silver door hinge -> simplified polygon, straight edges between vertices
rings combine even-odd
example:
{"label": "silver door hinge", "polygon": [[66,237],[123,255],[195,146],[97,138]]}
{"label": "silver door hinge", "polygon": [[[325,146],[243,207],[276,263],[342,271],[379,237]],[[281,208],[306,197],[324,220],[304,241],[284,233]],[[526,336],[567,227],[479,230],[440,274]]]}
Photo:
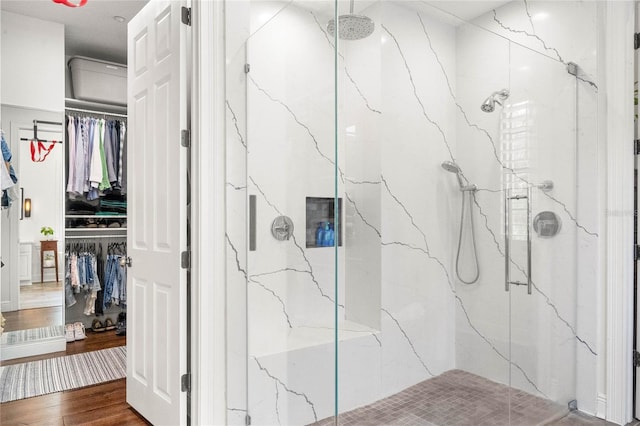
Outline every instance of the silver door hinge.
{"label": "silver door hinge", "polygon": [[640,155],[640,139],[635,139],[634,142],[634,151],[635,155]]}
{"label": "silver door hinge", "polygon": [[184,147],[189,148],[191,144],[191,139],[190,130],[186,129],[181,131],[181,146]]}
{"label": "silver door hinge", "polygon": [[191,263],[191,252],[189,251],[183,251],[181,254],[181,267],[184,269],[190,269]]}
{"label": "silver door hinge", "polygon": [[640,260],[640,245],[635,245],[634,248],[634,259],[636,262],[639,258]]}
{"label": "silver door hinge", "polygon": [[181,391],[184,392],[190,392],[191,390],[191,375],[190,373],[186,373],[181,376]]}
{"label": "silver door hinge", "polygon": [[245,73],[249,73],[251,68],[250,63],[249,65],[248,63],[244,65],[244,71]]}
{"label": "silver door hinge", "polygon": [[640,354],[638,351],[634,350],[633,353],[633,363],[634,367],[640,367]]}
{"label": "silver door hinge", "polygon": [[634,49],[636,50],[640,48],[640,33],[635,33],[634,36]]}
{"label": "silver door hinge", "polygon": [[251,424],[251,419],[250,415],[246,414],[245,417],[245,424],[246,426],[250,426]]}
{"label": "silver door hinge", "polygon": [[181,22],[186,25],[191,26],[191,8],[186,7],[182,7],[181,10]]}

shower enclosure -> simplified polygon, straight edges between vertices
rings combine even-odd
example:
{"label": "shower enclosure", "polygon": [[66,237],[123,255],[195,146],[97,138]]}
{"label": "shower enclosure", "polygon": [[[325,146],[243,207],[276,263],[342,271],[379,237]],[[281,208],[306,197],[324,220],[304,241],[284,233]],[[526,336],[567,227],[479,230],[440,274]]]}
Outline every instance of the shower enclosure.
{"label": "shower enclosure", "polygon": [[[311,424],[362,407],[454,370],[496,385],[495,397],[503,403],[472,415],[490,424],[524,424],[523,397],[534,396],[548,409],[533,414],[538,423],[563,415],[572,407],[593,414],[597,403],[597,297],[599,228],[598,215],[598,126],[599,2],[512,1],[493,2],[366,1],[247,1],[226,2],[227,194],[228,424]],[[392,424],[407,420],[407,412],[378,410],[366,424]],[[360,24],[351,40],[334,37],[332,28]],[[425,395],[418,418],[438,424],[438,417],[429,417],[429,397]],[[475,240],[467,214],[460,223],[463,196],[475,219]],[[457,165],[459,181],[443,170],[443,164]],[[475,277],[477,281],[466,285],[457,277]]]}

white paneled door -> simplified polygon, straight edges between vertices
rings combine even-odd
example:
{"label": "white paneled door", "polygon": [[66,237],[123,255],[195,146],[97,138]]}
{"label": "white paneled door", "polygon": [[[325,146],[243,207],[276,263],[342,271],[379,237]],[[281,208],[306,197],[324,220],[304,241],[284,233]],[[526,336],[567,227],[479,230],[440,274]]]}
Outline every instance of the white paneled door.
{"label": "white paneled door", "polygon": [[181,23],[182,1],[150,1],[128,25],[128,236],[128,254],[131,260],[127,278],[128,301],[127,360],[127,402],[154,425],[175,425],[187,423],[186,393],[181,390],[181,376],[186,373],[187,362],[186,297],[186,271],[181,268],[181,255],[187,245],[186,224],[186,148],[181,146],[181,130],[187,128],[186,51],[187,26]]}

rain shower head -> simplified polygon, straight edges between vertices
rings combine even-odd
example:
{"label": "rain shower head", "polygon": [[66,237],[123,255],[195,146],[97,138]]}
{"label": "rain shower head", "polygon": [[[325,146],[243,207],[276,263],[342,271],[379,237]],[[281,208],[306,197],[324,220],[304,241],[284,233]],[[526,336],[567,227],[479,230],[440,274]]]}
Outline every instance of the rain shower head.
{"label": "rain shower head", "polygon": [[[354,15],[353,12],[354,0],[351,0],[350,5],[350,13],[347,15],[342,15],[338,17],[339,27],[339,38],[346,40],[358,40],[366,38],[373,33],[375,26],[374,22],[368,16]],[[335,37],[336,27],[334,18],[328,21],[327,30],[330,35]]]}
{"label": "rain shower head", "polygon": [[482,112],[492,113],[495,109],[495,104],[497,103],[502,106],[502,102],[508,98],[510,93],[508,89],[503,89],[493,93],[482,103],[481,108]]}

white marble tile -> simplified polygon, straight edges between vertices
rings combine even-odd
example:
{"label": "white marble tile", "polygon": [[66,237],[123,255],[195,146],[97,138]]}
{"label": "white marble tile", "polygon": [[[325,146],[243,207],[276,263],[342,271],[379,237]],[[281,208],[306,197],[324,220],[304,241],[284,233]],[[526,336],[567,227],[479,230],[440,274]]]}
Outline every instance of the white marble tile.
{"label": "white marble tile", "polygon": [[[583,77],[596,75],[595,6],[576,2],[526,2],[508,4],[477,19],[473,25],[452,26],[415,9],[406,2],[381,2],[363,11],[376,20],[375,34],[364,40],[339,43],[338,84],[334,83],[333,39],[324,31],[331,12],[328,2],[251,2],[251,25],[230,41],[228,109],[229,196],[229,286],[242,285],[244,265],[249,276],[247,309],[229,314],[241,326],[243,313],[248,317],[248,348],[236,342],[231,356],[249,352],[249,410],[256,424],[303,424],[333,414],[333,347],[331,343],[336,299],[340,305],[337,316],[381,331],[374,336],[368,329],[348,333],[370,333],[341,343],[339,379],[341,411],[374,401],[448,369],[460,368],[506,384],[511,370],[513,386],[560,401],[579,395],[582,406],[594,405],[598,226],[596,190],[598,159],[596,87],[569,75],[557,56],[579,63]],[[559,214],[564,225],[560,234],[552,239],[532,238],[533,295],[520,286],[504,291],[504,168],[515,165],[505,152],[516,140],[525,143],[526,168],[518,175],[530,185],[552,179],[555,188],[548,193],[532,188],[532,214],[548,209]],[[339,164],[338,193],[344,204],[344,243],[335,266],[335,250],[305,248],[305,196],[335,196],[334,164]],[[462,200],[455,175],[442,170],[442,161],[457,161],[468,181],[479,186],[473,204],[480,277],[476,284],[464,285],[454,274]],[[246,195],[257,195],[257,252],[235,255],[246,249],[243,235]],[[526,281],[526,245],[522,235],[511,242],[512,278]],[[291,216],[295,229],[292,241],[276,241],[270,233],[271,223],[277,215]],[[491,115],[480,111],[480,104],[493,92],[507,87],[512,95]],[[472,241],[464,237],[460,269],[464,277],[473,275]],[[252,72],[244,82],[244,39]],[[242,302],[243,292],[236,289],[229,294],[234,306]],[[240,387],[232,392],[241,404]],[[240,361],[234,376],[242,377]],[[334,127],[335,105],[340,119]]]}

